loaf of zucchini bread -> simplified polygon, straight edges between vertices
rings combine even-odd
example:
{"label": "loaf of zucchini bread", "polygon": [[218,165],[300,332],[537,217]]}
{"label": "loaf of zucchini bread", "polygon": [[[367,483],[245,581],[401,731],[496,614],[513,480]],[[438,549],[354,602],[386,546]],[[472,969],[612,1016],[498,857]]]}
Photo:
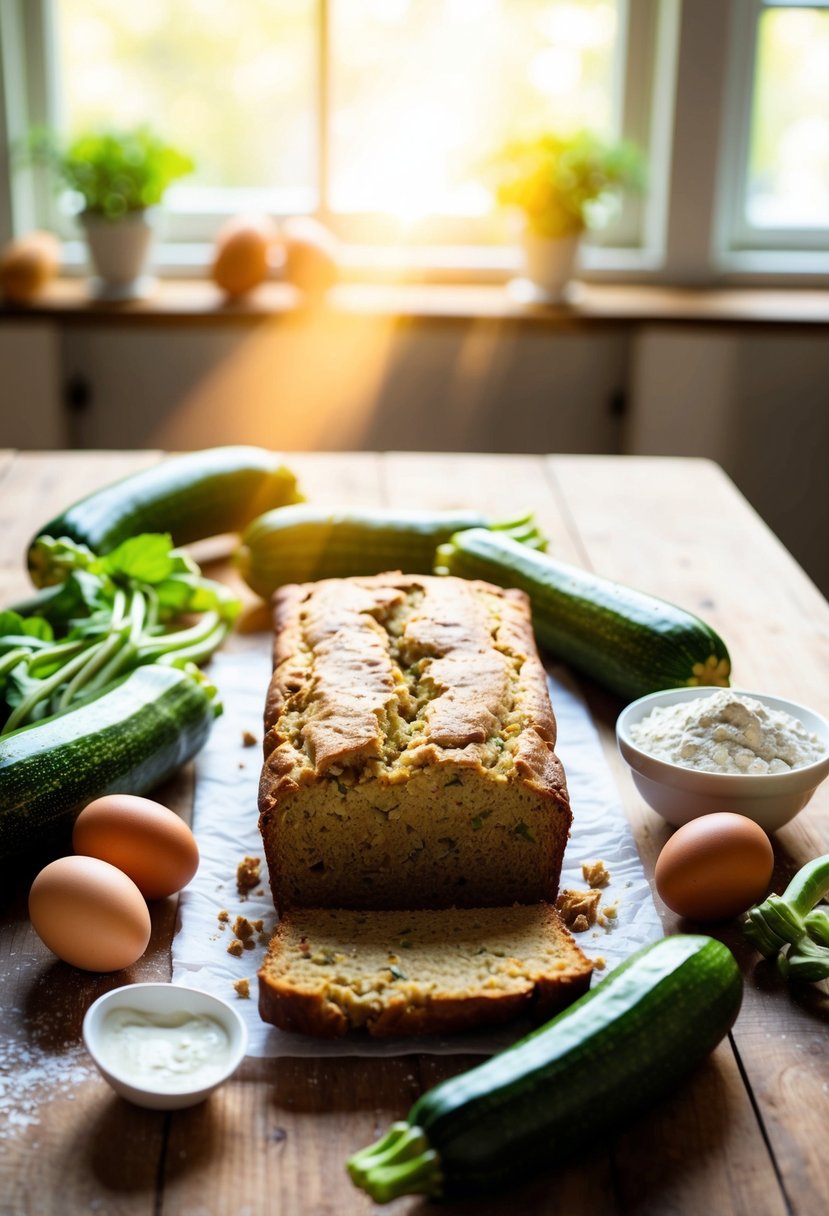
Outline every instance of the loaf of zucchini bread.
{"label": "loaf of zucchini bread", "polygon": [[284,913],[259,973],[259,1011],[262,1018],[284,1030],[337,1039],[351,1032],[367,1032],[374,1037],[455,1032],[500,1024],[525,1013],[543,1021],[588,989],[593,968],[548,903],[497,908],[362,912],[337,909],[297,909]]}
{"label": "loaf of zucchini bread", "polygon": [[265,757],[259,792],[260,826],[275,905],[280,912],[297,907],[368,909],[486,907],[555,899],[571,817],[565,777],[555,752],[556,724],[532,631],[528,598],[521,592],[457,578],[387,574],[281,587],[274,598],[274,669],[265,708]]}

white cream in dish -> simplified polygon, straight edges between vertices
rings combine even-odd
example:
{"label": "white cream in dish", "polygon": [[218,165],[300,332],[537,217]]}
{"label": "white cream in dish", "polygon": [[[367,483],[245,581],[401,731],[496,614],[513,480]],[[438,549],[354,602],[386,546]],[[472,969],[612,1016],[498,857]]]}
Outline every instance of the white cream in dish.
{"label": "white cream in dish", "polygon": [[208,1014],[185,1011],[157,1012],[120,1006],[109,1011],[101,1023],[98,1042],[98,1053],[103,1064],[125,1078],[143,1085],[151,1085],[155,1091],[173,1093],[210,1083],[225,1073],[232,1055],[230,1038],[224,1026]]}
{"label": "white cream in dish", "polygon": [[713,773],[778,774],[813,763],[826,755],[825,744],[796,718],[752,698],[723,689],[704,697],[655,707],[644,719],[629,726],[630,737],[636,745],[653,757],[690,768]]}

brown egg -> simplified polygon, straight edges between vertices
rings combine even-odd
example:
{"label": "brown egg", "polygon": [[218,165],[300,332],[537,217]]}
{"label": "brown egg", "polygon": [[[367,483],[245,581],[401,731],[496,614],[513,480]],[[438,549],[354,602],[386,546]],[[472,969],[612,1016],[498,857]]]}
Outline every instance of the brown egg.
{"label": "brown egg", "polygon": [[57,274],[60,263],[61,246],[57,238],[49,232],[35,231],[8,243],[0,254],[0,295],[9,302],[20,303],[28,302],[40,293]]}
{"label": "brown egg", "polygon": [[766,833],[749,818],[729,812],[714,812],[690,821],[677,829],[664,846],[657,860],[655,871],[656,889],[667,906],[682,917],[699,921],[717,921],[730,919],[744,912],[767,893],[772,874],[774,861],[772,846]]}
{"label": "brown egg", "polygon": [[237,217],[225,224],[216,236],[212,272],[213,281],[229,296],[236,297],[247,293],[264,281],[268,277],[272,249],[278,238],[278,231],[274,222],[265,216]]}
{"label": "brown egg", "polygon": [[322,224],[310,217],[295,217],[285,221],[282,230],[284,253],[283,278],[310,296],[320,295],[336,284],[339,278],[339,263],[337,243],[333,236]]}
{"label": "brown egg", "polygon": [[195,874],[199,863],[199,851],[189,826],[171,810],[150,799],[126,794],[110,794],[93,801],[81,813],[74,824],[72,844],[76,853],[104,860],[117,867],[130,877],[147,900],[163,898],[181,890]]}
{"label": "brown egg", "polygon": [[145,951],[150,938],[151,922],[146,902],[137,887],[127,875],[105,861],[85,856],[66,856],[50,863],[35,878],[29,897],[29,913],[33,927],[45,945],[64,961],[84,970],[106,972],[120,970],[135,963]]}

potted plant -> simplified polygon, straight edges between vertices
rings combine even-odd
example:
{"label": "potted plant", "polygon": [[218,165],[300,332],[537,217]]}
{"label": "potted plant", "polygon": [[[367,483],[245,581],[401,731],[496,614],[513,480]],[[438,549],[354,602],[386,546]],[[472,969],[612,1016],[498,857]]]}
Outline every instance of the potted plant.
{"label": "potted plant", "polygon": [[105,131],[82,134],[62,145],[51,132],[34,132],[28,148],[33,162],[47,166],[60,186],[73,192],[80,201],[79,219],[85,231],[91,260],[99,280],[98,294],[108,298],[128,299],[143,294],[142,274],[148,257],[152,233],[148,210],[160,203],[170,183],[193,170],[190,158],[166,143],[145,126],[126,132]]}
{"label": "potted plant", "polygon": [[639,149],[627,142],[608,143],[588,131],[567,137],[550,134],[508,145],[499,159],[498,202],[518,209],[524,220],[522,236],[525,275],[536,294],[548,299],[559,299],[571,276],[581,240],[587,229],[601,225],[626,191],[639,191],[644,186],[644,162]]}

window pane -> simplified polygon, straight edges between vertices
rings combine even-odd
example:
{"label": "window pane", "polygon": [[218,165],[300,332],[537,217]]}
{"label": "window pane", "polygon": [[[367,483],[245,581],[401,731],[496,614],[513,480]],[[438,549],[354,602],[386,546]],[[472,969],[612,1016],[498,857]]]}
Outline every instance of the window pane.
{"label": "window pane", "polygon": [[173,209],[210,209],[215,189],[278,191],[270,201],[277,210],[309,210],[316,206],[316,0],[244,0],[234,5],[225,0],[157,0],[56,0],[59,66],[65,125],[71,133],[92,127],[126,127],[146,122],[196,161],[196,172],[170,189],[165,201]]}
{"label": "window pane", "polygon": [[751,138],[746,218],[757,227],[824,227],[829,225],[829,29],[829,10],[769,9],[760,16],[757,67]]}
{"label": "window pane", "polygon": [[491,158],[507,139],[553,130],[566,132],[586,127],[609,135],[613,126],[617,12],[615,0],[331,0],[331,204],[338,212],[383,212],[412,222],[428,215],[482,216],[492,209],[491,183],[487,179]]}

